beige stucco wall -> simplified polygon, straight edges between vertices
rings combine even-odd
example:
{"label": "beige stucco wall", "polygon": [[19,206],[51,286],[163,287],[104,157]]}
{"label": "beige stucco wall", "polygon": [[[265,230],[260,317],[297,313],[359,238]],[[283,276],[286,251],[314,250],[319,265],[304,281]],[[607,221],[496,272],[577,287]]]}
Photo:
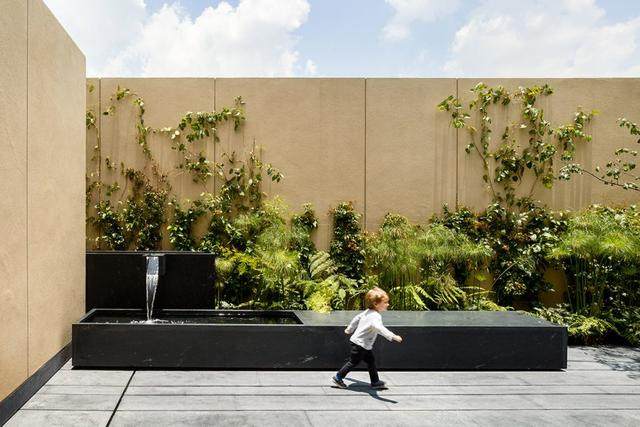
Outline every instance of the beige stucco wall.
{"label": "beige stucco wall", "polygon": [[0,377],[0,400],[26,379],[28,370],[27,329],[27,199],[27,123],[27,4],[21,0],[7,0],[0,3],[0,88],[0,201],[0,294]]}
{"label": "beige stucco wall", "polygon": [[455,207],[456,177],[456,131],[449,127],[449,118],[434,108],[440,101],[456,91],[456,79],[366,79],[366,216],[368,229],[375,230],[388,212],[401,213],[416,222],[425,222],[427,217],[441,209],[444,203]]}
{"label": "beige stucco wall", "polygon": [[280,184],[265,180],[264,191],[271,195],[280,195],[293,211],[298,211],[303,203],[312,202],[319,220],[319,227],[316,236],[316,243],[323,247],[327,247],[330,240],[330,219],[328,215],[329,208],[341,201],[352,201],[357,211],[364,212],[365,158],[365,91],[363,79],[216,79],[216,108],[232,104],[235,97],[241,95],[245,101],[247,122],[239,133],[227,129],[216,152],[217,161],[221,161],[220,153],[236,151],[241,147],[250,150],[254,143],[261,149],[262,159],[280,169],[286,176]]}
{"label": "beige stucco wall", "polygon": [[[265,183],[264,190],[271,195],[280,195],[294,212],[306,201],[314,204],[320,224],[316,239],[320,247],[326,248],[330,239],[329,207],[349,199],[363,215],[367,229],[375,230],[387,212],[400,213],[423,223],[431,214],[440,212],[443,204],[485,208],[491,199],[482,180],[482,165],[477,156],[465,154],[464,148],[468,141],[468,133],[450,129],[448,113],[438,112],[435,105],[451,93],[469,101],[470,90],[480,79],[407,79],[402,78],[310,79],[267,78],[147,79],[91,79],[97,87],[103,112],[118,85],[130,88],[145,99],[146,123],[154,127],[174,126],[184,112],[232,106],[235,96],[243,96],[248,120],[239,133],[223,126],[220,143],[200,142],[209,158],[220,162],[222,152],[247,150],[255,145],[266,162],[271,162],[286,175],[280,184]],[[483,79],[489,85],[501,84],[513,91],[519,86],[549,83],[556,92],[549,98],[540,97],[539,105],[545,109],[546,117],[554,126],[571,122],[577,106],[601,111],[589,127],[594,139],[578,149],[576,161],[590,167],[605,164],[616,148],[623,145],[634,148],[634,139],[616,125],[616,119],[623,115],[638,121],[634,114],[640,108],[640,79],[605,79]],[[637,193],[603,185],[587,177],[574,176],[570,182],[557,182],[551,191],[539,186],[533,196],[556,209],[585,207],[592,203],[630,204],[640,200]],[[142,152],[135,142],[135,112],[130,100],[118,109],[115,116],[101,118],[103,155],[136,167],[144,165]],[[151,135],[150,145],[164,170],[169,172],[179,159],[164,136]],[[213,180],[207,187],[191,182],[190,176],[180,176],[173,170],[172,183],[180,199],[192,198],[216,185]],[[494,122],[492,142],[498,143],[504,125],[517,119],[519,107],[492,107],[491,114]],[[105,176],[103,162],[103,178],[107,184],[121,178]],[[524,180],[523,189],[530,189],[531,180]]]}
{"label": "beige stucco wall", "polygon": [[85,133],[84,126],[85,96],[85,58],[41,0],[17,1],[11,0],[0,3],[0,98],[0,190],[2,195],[0,205],[0,276],[0,343],[0,398],[3,398],[70,341],[71,325],[84,311],[84,216]]}

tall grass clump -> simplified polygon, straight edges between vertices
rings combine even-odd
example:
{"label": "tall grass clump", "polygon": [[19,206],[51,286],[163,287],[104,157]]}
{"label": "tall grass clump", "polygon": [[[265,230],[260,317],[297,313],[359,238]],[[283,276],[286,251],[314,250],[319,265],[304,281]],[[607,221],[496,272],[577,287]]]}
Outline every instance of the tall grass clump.
{"label": "tall grass clump", "polygon": [[367,236],[366,245],[366,261],[368,281],[389,291],[392,308],[402,310],[423,309],[457,309],[464,308],[471,302],[473,295],[479,295],[483,292],[477,287],[465,288],[464,283],[467,272],[484,270],[492,254],[491,250],[486,246],[474,243],[465,235],[437,224],[423,227],[410,224],[406,218],[396,214],[387,214],[378,232]]}
{"label": "tall grass clump", "polygon": [[640,304],[640,214],[634,206],[624,209],[609,208],[595,205],[572,216],[569,221],[567,231],[561,235],[557,244],[549,254],[550,260],[563,267],[567,275],[568,283],[566,299],[568,304],[567,311],[583,317],[583,323],[597,324],[595,318],[608,322],[611,328],[597,327],[598,337],[602,338],[608,333],[618,333],[631,342],[638,342],[637,332],[640,328],[640,317],[638,311]]}

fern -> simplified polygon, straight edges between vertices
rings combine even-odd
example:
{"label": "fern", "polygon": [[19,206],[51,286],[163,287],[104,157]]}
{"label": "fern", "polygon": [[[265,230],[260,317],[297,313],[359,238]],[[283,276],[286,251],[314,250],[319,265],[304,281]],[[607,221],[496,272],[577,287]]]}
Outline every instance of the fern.
{"label": "fern", "polygon": [[310,258],[309,269],[310,277],[315,280],[315,279],[326,278],[336,274],[337,268],[334,262],[330,257],[329,253],[322,251],[318,251]]}

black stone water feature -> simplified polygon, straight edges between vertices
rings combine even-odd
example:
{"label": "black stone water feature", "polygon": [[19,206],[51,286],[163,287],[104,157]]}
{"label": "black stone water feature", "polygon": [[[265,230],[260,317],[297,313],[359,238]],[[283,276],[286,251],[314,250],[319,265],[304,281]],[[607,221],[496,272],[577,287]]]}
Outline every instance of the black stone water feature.
{"label": "black stone water feature", "polygon": [[[72,327],[72,364],[76,367],[223,369],[248,369],[333,370],[342,364],[349,345],[343,328],[357,312],[340,311],[324,314],[307,311],[210,310],[213,304],[213,256],[209,254],[165,253],[158,267],[160,279],[155,305],[148,306],[156,314],[150,323],[151,310],[145,313],[144,287],[146,276],[137,273],[140,269],[155,273],[155,264],[145,265],[147,253],[90,253],[87,259],[87,306],[92,309]],[[421,312],[389,311],[382,315],[388,328],[404,337],[403,344],[390,343],[379,337],[375,350],[378,366],[387,370],[559,370],[567,367],[567,328],[518,312]],[[133,271],[140,282],[133,282],[123,271]],[[96,307],[95,301],[108,301],[100,307],[122,307],[118,309]],[[139,290],[142,299],[133,295],[132,288]],[[124,287],[122,281],[131,283]]]}

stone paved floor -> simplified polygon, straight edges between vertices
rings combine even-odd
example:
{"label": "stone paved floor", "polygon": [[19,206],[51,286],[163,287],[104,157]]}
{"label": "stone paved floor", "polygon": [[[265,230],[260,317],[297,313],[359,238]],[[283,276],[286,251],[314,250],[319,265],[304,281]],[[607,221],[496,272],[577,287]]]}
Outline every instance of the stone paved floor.
{"label": "stone paved floor", "polygon": [[347,379],[348,391],[329,387],[330,372],[234,371],[160,371],[72,370],[68,363],[8,422],[7,426],[66,426],[261,425],[293,426],[390,425],[550,425],[554,426],[593,425],[640,426],[640,349],[570,347],[567,372],[382,372],[381,377],[391,386],[387,391],[373,392],[366,385],[367,373],[357,371]]}

